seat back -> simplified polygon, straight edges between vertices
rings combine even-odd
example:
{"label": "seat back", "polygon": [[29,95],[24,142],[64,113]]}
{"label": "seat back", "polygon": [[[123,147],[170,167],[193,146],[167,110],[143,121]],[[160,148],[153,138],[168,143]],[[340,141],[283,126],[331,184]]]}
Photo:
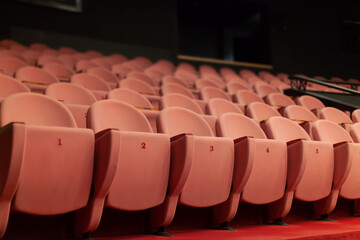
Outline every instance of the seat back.
{"label": "seat back", "polygon": [[301,106],[308,108],[309,110],[320,109],[324,108],[325,106],[320,100],[314,97],[306,95],[302,95],[304,96],[299,97],[296,99],[296,103]]}
{"label": "seat back", "polygon": [[310,137],[302,127],[293,121],[283,117],[275,116],[276,117],[272,117],[266,121],[266,125],[265,126],[267,137],[273,139],[278,139],[287,142],[298,139],[309,140],[311,140]]}
{"label": "seat back", "polygon": [[257,122],[252,119],[247,117],[242,114],[236,113],[232,113],[228,112],[230,113],[225,113],[219,117],[217,123],[216,127],[217,135],[223,137],[230,137],[234,139],[246,136],[251,137],[258,139],[265,139],[267,138],[265,134],[260,127]]}
{"label": "seat back", "polygon": [[360,109],[357,109],[353,111],[351,115],[352,121],[355,123],[360,122]]}
{"label": "seat back", "polygon": [[353,140],[347,131],[343,128],[337,124],[331,121],[327,120],[318,120],[313,123],[312,132],[312,133],[314,140],[330,142],[332,144],[334,144],[342,142],[353,142]]}
{"label": "seat back", "polygon": [[153,106],[147,98],[139,93],[133,90],[124,88],[118,88],[110,91],[107,96],[108,99],[121,101],[129,104],[136,107],[149,108],[153,108]]}
{"label": "seat back", "polygon": [[76,62],[75,67],[76,72],[86,72],[87,69],[94,67],[98,67],[99,66],[89,60],[85,59],[84,60],[80,60]]}
{"label": "seat back", "polygon": [[290,105],[285,108],[283,113],[284,117],[288,118],[292,120],[299,120],[312,122],[317,120],[317,118],[313,112],[312,112],[308,109],[304,107],[296,105]]}
{"label": "seat back", "polygon": [[54,74],[59,80],[70,81],[71,76],[75,74],[74,70],[73,70],[69,67],[63,64],[57,63],[49,63],[44,66],[43,69]]}
{"label": "seat back", "polygon": [[7,57],[0,57],[0,74],[4,74],[12,77],[14,76],[16,71],[21,68],[24,67],[28,66],[27,65],[26,63],[14,57],[9,56]]}
{"label": "seat back", "polygon": [[344,123],[348,123],[349,124],[353,123],[349,116],[340,110],[333,107],[326,107],[320,110],[320,119],[326,119],[334,122],[338,124]]}
{"label": "seat back", "polygon": [[164,109],[161,111],[157,120],[157,126],[158,132],[169,134],[171,136],[173,136],[184,133],[190,133],[196,136],[214,136],[213,132],[205,120],[201,116],[194,112],[190,110],[184,108],[176,107],[170,107]]}
{"label": "seat back", "polygon": [[39,66],[43,66],[50,63],[56,63],[63,64],[63,63],[59,58],[58,60],[57,56],[49,55],[43,55],[39,57],[37,61],[37,65]]}
{"label": "seat back", "polygon": [[236,92],[234,96],[235,101],[242,105],[247,105],[253,102],[259,102],[264,103],[264,101],[258,96],[253,92],[248,90],[240,90]]}
{"label": "seat back", "polygon": [[121,88],[126,88],[131,89],[140,93],[149,94],[154,94],[156,93],[154,89],[148,84],[145,82],[144,81],[133,78],[128,78],[120,81],[120,84],[119,84]]}
{"label": "seat back", "polygon": [[107,69],[99,67],[95,67],[93,68],[89,68],[87,71],[88,74],[96,76],[104,80],[109,83],[117,84],[118,82],[118,80],[116,76],[111,72]]}
{"label": "seat back", "polygon": [[108,83],[104,80],[96,76],[85,73],[79,73],[81,74],[76,74],[71,77],[71,81],[72,83],[80,85],[90,90],[110,91],[111,89]]}
{"label": "seat back", "polygon": [[55,99],[50,97],[39,94],[31,93],[18,93],[10,96],[4,99],[2,103],[1,110],[0,119],[1,127],[11,122],[24,122],[30,125],[52,126],[69,127],[77,127],[76,123],[70,111],[61,103]]}
{"label": "seat back", "polygon": [[151,87],[157,86],[157,82],[156,82],[151,78],[147,75],[141,72],[137,71],[132,71],[127,74],[127,78],[133,79],[137,79],[145,82],[151,86],[153,86]]}
{"label": "seat back", "polygon": [[208,101],[213,98],[221,98],[225,99],[229,101],[231,101],[231,99],[229,95],[227,93],[220,89],[215,87],[204,87],[203,89],[202,87],[200,94],[201,94],[201,98],[205,101]]}
{"label": "seat back", "polygon": [[168,94],[174,93],[178,93],[186,96],[193,99],[195,98],[193,94],[185,87],[178,84],[172,83],[166,83],[168,84],[164,84],[161,88],[161,92],[164,96]]}
{"label": "seat back", "polygon": [[93,129],[95,133],[99,132],[105,129],[112,128],[118,129],[121,131],[126,131],[147,132],[152,133],[152,129],[149,123],[144,114],[133,106],[129,104],[123,102],[112,100],[103,100],[95,103],[91,106],[88,113],[87,124],[89,128]]}
{"label": "seat back", "polygon": [[184,95],[177,93],[170,93],[172,94],[168,94],[162,97],[160,104],[161,108],[162,109],[170,107],[180,107],[188,109],[194,112],[199,114],[203,114],[203,112],[200,106],[192,99]]}
{"label": "seat back", "polygon": [[291,105],[296,105],[294,101],[287,96],[281,93],[270,93],[266,98],[266,102],[271,105],[274,106],[285,107]]}
{"label": "seat back", "polygon": [[242,90],[250,90],[250,88],[246,81],[239,81],[233,80],[229,82],[226,85],[227,90],[229,94],[235,94],[237,91]]}
{"label": "seat back", "polygon": [[262,102],[253,102],[246,106],[245,112],[246,116],[247,116],[260,122],[274,116],[281,116],[279,112],[277,110],[270,106]]}
{"label": "seat back", "polygon": [[355,123],[350,126],[350,135],[355,143],[360,143],[360,123]]}
{"label": "seat back", "polygon": [[197,81],[196,79],[195,85],[197,89],[201,89],[205,87],[212,87],[221,88],[221,86],[220,86],[214,81],[213,81],[206,79],[198,79]]}
{"label": "seat back", "polygon": [[30,66],[25,67],[21,68],[16,72],[16,79],[20,80],[21,81],[25,81],[32,82],[50,84],[59,82],[55,75],[49,72],[39,68]]}
{"label": "seat back", "polygon": [[15,79],[11,77],[9,77],[5,75],[0,74],[0,100],[15,93],[26,92],[30,92],[30,90],[24,85]]}
{"label": "seat back", "polygon": [[90,105],[97,101],[96,97],[87,89],[79,85],[68,83],[56,83],[52,84],[46,89],[45,94],[65,103],[69,104]]}
{"label": "seat back", "polygon": [[243,114],[242,110],[235,104],[225,99],[219,98],[214,98],[209,100],[206,106],[206,110],[208,114],[213,115],[218,117],[225,113],[229,112],[240,113],[238,114]]}
{"label": "seat back", "polygon": [[188,86],[186,82],[176,77],[172,76],[164,76],[162,80],[162,83],[161,84],[163,85],[171,83],[177,84],[187,88]]}
{"label": "seat back", "polygon": [[256,83],[254,87],[254,89],[259,97],[263,98],[264,97],[272,93],[274,93],[278,92],[275,88],[268,84],[264,83],[260,84]]}

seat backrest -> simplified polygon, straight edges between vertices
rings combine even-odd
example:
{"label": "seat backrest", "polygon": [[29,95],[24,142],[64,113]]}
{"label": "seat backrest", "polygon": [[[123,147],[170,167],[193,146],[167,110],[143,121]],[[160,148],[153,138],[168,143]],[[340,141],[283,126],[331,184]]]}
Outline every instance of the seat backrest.
{"label": "seat backrest", "polygon": [[232,112],[236,113],[243,114],[242,110],[235,104],[225,99],[219,98],[213,98],[209,100],[206,106],[206,110],[208,114],[213,115],[218,117],[219,116],[223,114],[228,112]]}
{"label": "seat backrest", "polygon": [[172,83],[166,83],[168,84],[164,84],[161,88],[161,92],[164,96],[168,94],[174,93],[178,93],[186,96],[193,99],[195,98],[193,94],[185,87],[178,84]]}
{"label": "seat backrest", "polygon": [[4,99],[2,103],[1,110],[0,119],[1,127],[11,122],[23,122],[30,125],[50,126],[71,127],[77,127],[76,123],[70,111],[61,103],[55,99],[48,96],[43,95],[34,93],[16,93]]}
{"label": "seat backrest", "polygon": [[18,69],[16,73],[16,79],[23,81],[33,82],[40,83],[46,83],[48,84],[55,83],[59,82],[55,75],[45,70],[36,67],[28,66]]}
{"label": "seat backrest", "polygon": [[200,90],[201,97],[206,102],[213,98],[222,98],[231,101],[231,99],[229,95],[227,93],[220,89],[215,87],[205,87]]}
{"label": "seat backrest", "polygon": [[264,103],[260,102],[253,102],[246,106],[245,112],[246,116],[247,116],[257,121],[261,122],[261,121],[269,119],[270,117],[277,116],[281,116],[279,112],[277,110],[270,106]]}
{"label": "seat backrest", "polygon": [[133,79],[137,79],[145,82],[151,86],[153,87],[158,85],[157,82],[156,82],[151,78],[147,75],[141,72],[137,71],[132,71],[127,74],[127,78]]}
{"label": "seat backrest", "polygon": [[250,89],[249,85],[244,81],[240,81],[232,80],[226,84],[226,87],[229,94],[235,94],[237,91],[242,90],[250,90]]}
{"label": "seat backrest", "polygon": [[24,85],[15,79],[11,77],[4,75],[0,74],[0,100],[15,93],[26,92],[30,92],[30,90]]}
{"label": "seat backrest", "polygon": [[217,135],[223,137],[230,137],[234,139],[247,136],[249,137],[253,137],[257,139],[265,139],[267,138],[265,134],[260,127],[257,122],[250,118],[242,114],[236,113],[225,113],[218,118],[216,126]]}
{"label": "seat backrest", "polygon": [[271,139],[278,139],[287,142],[298,139],[309,140],[311,140],[310,136],[306,133],[306,132],[300,125],[293,121],[283,117],[275,116],[276,117],[272,117],[266,121],[265,126],[267,137]]}
{"label": "seat backrest", "polygon": [[111,72],[107,69],[99,67],[95,67],[93,68],[89,68],[87,71],[88,74],[97,76],[98,77],[104,80],[109,83],[118,83],[118,80],[116,76]]}
{"label": "seat backrest", "polygon": [[37,61],[37,65],[39,66],[43,66],[50,63],[56,63],[63,64],[63,63],[59,58],[58,60],[57,56],[49,55],[43,55],[39,57]]}
{"label": "seat backrest", "polygon": [[93,67],[97,67],[99,66],[89,60],[87,60],[83,59],[85,60],[80,60],[76,62],[75,67],[76,72],[84,72],[88,69]]}
{"label": "seat backrest", "polygon": [[131,105],[136,107],[149,108],[153,108],[153,106],[149,100],[144,96],[137,92],[133,90],[125,88],[118,88],[110,91],[107,96],[108,99],[120,101],[125,102]]}
{"label": "seat backrest", "polygon": [[162,79],[161,84],[163,85],[171,83],[178,84],[182,86],[187,88],[188,87],[186,82],[176,77],[172,76],[164,76]]}
{"label": "seat backrest", "polygon": [[197,81],[196,79],[195,85],[197,89],[201,89],[205,87],[209,87],[207,86],[219,88],[222,86],[219,86],[216,82],[205,79],[198,79]]}
{"label": "seat backrest", "polygon": [[254,90],[255,90],[258,96],[262,98],[272,93],[274,93],[278,92],[275,88],[270,85],[266,84],[267,83],[259,84],[256,83],[254,86]]}
{"label": "seat backrest", "polygon": [[353,111],[351,115],[352,121],[355,123],[360,122],[360,109],[357,109]]}
{"label": "seat backrest", "polygon": [[283,113],[284,117],[288,118],[292,120],[299,120],[308,121],[312,122],[317,120],[317,118],[313,112],[306,108],[298,105],[290,105],[285,108]]}
{"label": "seat backrest", "polygon": [[112,73],[113,73],[120,79],[124,79],[128,73],[132,71],[131,69],[123,65],[123,63],[121,63],[113,65],[111,69]]}
{"label": "seat backrest", "polygon": [[350,126],[350,135],[355,143],[360,143],[360,123],[355,123]]}
{"label": "seat backrest", "polygon": [[171,137],[180,134],[184,133],[188,133],[192,134],[196,136],[214,136],[214,135],[210,127],[204,119],[198,114],[190,110],[184,108],[178,107],[170,107],[162,110],[159,115],[157,119],[157,126],[158,132],[169,134]]}
{"label": "seat backrest", "polygon": [[281,93],[272,93],[268,95],[267,96],[265,101],[269,104],[273,106],[285,107],[291,105],[296,105],[294,101],[287,96]]}
{"label": "seat backrest", "polygon": [[162,110],[163,109],[169,107],[180,107],[188,109],[196,113],[200,114],[204,114],[200,106],[192,99],[184,95],[177,93],[171,93],[173,94],[168,94],[162,97],[160,104]]}
{"label": "seat backrest", "polygon": [[128,78],[121,80],[119,84],[121,88],[126,88],[131,89],[140,93],[149,94],[155,94],[155,90],[148,84],[145,82],[144,81],[133,78]]}
{"label": "seat backrest", "polygon": [[57,99],[58,100],[67,104],[90,105],[97,101],[96,97],[89,90],[85,88],[80,85],[68,83],[54,83],[49,86],[45,91],[45,95],[47,95]]}
{"label": "seat backrest", "polygon": [[108,83],[104,80],[96,76],[85,73],[79,73],[81,74],[76,74],[71,77],[71,83],[78,84],[90,90],[110,91],[111,89]]}
{"label": "seat backrest", "polygon": [[258,96],[253,92],[248,90],[240,90],[235,93],[234,97],[237,102],[242,105],[247,105],[253,102],[259,102],[264,103],[264,101]]}
{"label": "seat backrest", "polygon": [[75,74],[75,72],[69,67],[63,64],[55,63],[50,63],[43,66],[43,69],[54,74],[57,78],[61,80],[61,79],[69,81],[71,76]]}
{"label": "seat backrest", "polygon": [[133,106],[129,104],[122,102],[114,100],[103,100],[95,103],[91,106],[88,112],[87,116],[87,126],[92,129],[96,133],[106,129],[112,128],[117,129],[121,131],[126,131],[147,132],[151,133],[153,132],[150,124],[144,114]]}
{"label": "seat backrest", "polygon": [[334,144],[342,142],[353,142],[353,140],[348,132],[343,128],[337,124],[331,121],[327,120],[318,120],[313,123],[312,127],[312,131],[313,139],[317,141],[324,141],[329,142],[332,144]]}
{"label": "seat backrest", "polygon": [[10,57],[0,57],[0,74],[4,74],[12,77],[14,76],[16,71],[21,68],[24,67],[28,66],[27,65],[26,63],[16,58],[12,57],[8,56]]}
{"label": "seat backrest", "polygon": [[344,123],[348,123],[349,124],[353,123],[349,116],[340,110],[333,107],[326,107],[320,110],[320,119],[326,119],[334,122],[338,124]]}
{"label": "seat backrest", "polygon": [[306,95],[302,95],[304,96],[299,97],[296,99],[296,103],[301,106],[308,108],[309,110],[320,109],[324,108],[325,106],[320,100],[314,97]]}

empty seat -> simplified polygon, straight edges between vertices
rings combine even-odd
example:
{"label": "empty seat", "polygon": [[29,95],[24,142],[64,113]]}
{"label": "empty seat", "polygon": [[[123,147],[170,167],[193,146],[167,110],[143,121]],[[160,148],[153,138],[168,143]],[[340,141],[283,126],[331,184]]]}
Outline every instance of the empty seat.
{"label": "empty seat", "polygon": [[63,46],[59,48],[58,51],[59,53],[64,54],[75,54],[76,52],[76,50],[74,48],[66,46]]}
{"label": "empty seat", "polygon": [[15,75],[16,78],[30,88],[31,91],[44,93],[45,90],[48,85],[59,82],[55,75],[45,70],[30,66],[29,66],[18,69]]}
{"label": "empty seat", "polygon": [[218,118],[217,130],[218,136],[234,138],[235,147],[235,165],[232,189],[230,196],[226,202],[219,205],[215,206],[215,220],[217,224],[230,221],[235,215],[238,207],[239,201],[242,201],[253,204],[267,204],[278,200],[283,196],[287,177],[287,150],[285,141],[267,139],[266,135],[255,121],[241,114],[235,113],[225,113]]}
{"label": "empty seat", "polygon": [[93,75],[97,76],[97,77],[101,78],[107,82],[110,86],[112,90],[113,89],[117,87],[118,83],[118,78],[112,72],[107,69],[98,67],[94,67],[96,68],[91,68],[87,70],[87,73]]}
{"label": "empty seat", "polygon": [[43,54],[41,53],[43,52],[32,49],[28,49],[21,53],[22,56],[25,61],[26,62],[30,65],[35,66],[37,63],[37,59]]}
{"label": "empty seat", "polygon": [[294,101],[288,96],[285,95],[281,93],[272,93],[268,95],[267,95],[265,99],[266,103],[271,104],[269,105],[274,106],[280,108],[282,108],[291,105],[296,105]]}
{"label": "empty seat", "polygon": [[49,55],[44,55],[40,56],[37,60],[37,65],[41,67],[47,64],[52,63],[64,64],[57,56]]}
{"label": "empty seat", "polygon": [[148,120],[154,132],[157,132],[156,125],[156,119],[159,113],[158,109],[155,109],[149,100],[143,95],[133,90],[125,88],[118,88],[110,91],[107,96],[108,99],[115,100],[127,103],[135,107],[144,113]]}
{"label": "empty seat", "polygon": [[188,87],[187,83],[179,78],[172,76],[164,76],[161,81],[161,85],[163,85],[171,83],[178,84],[184,87],[188,88]]}
{"label": "empty seat", "polygon": [[291,120],[295,121],[302,126],[312,139],[313,139],[312,130],[313,122],[317,120],[319,120],[318,119],[313,112],[312,112],[308,109],[304,107],[296,105],[291,105],[287,107],[286,107],[283,112],[283,116]]}
{"label": "empty seat", "polygon": [[60,82],[70,82],[70,80],[71,76],[75,74],[74,70],[73,70],[69,67],[63,64],[55,63],[49,63],[44,66],[43,69],[52,73],[57,77]]}
{"label": "empty seat", "polygon": [[243,106],[245,106],[253,102],[259,102],[264,103],[264,101],[257,95],[253,92],[248,90],[238,90],[234,95],[234,101],[238,103]]}
{"label": "empty seat", "polygon": [[[187,109],[175,107],[170,107],[161,111],[158,120],[158,130],[169,135],[171,139],[172,159],[173,169],[178,171],[171,173],[171,178],[170,183],[174,180],[174,184],[170,184],[164,203],[152,210],[151,215],[151,229],[168,226],[174,217],[176,205],[181,204],[193,207],[208,207],[217,205],[227,200],[231,189],[234,166],[234,145],[231,138],[216,138],[205,120],[199,115]],[[184,184],[182,189],[175,183],[180,182]]]}
{"label": "empty seat", "polygon": [[104,58],[100,57],[98,58],[94,58],[90,60],[90,62],[95,64],[97,67],[102,68],[108,70],[112,69],[111,68],[111,66]]}
{"label": "empty seat", "polygon": [[77,84],[82,86],[90,90],[95,96],[98,100],[100,100],[105,99],[106,95],[111,89],[111,88],[108,83],[104,80],[96,76],[84,73],[79,73],[81,74],[76,74],[71,77],[71,83]]}
{"label": "empty seat", "polygon": [[314,113],[319,119],[319,112],[321,109],[325,107],[325,105],[318,99],[314,97],[306,95],[304,95],[297,98],[296,97],[296,102],[298,105],[303,106],[314,112]]}
{"label": "empty seat", "polygon": [[141,72],[136,71],[132,71],[127,74],[127,78],[133,78],[143,81],[147,83],[151,86],[154,87],[158,86],[157,82],[151,78],[147,75]]}
{"label": "empty seat", "polygon": [[[127,211],[139,211],[153,208],[163,203],[168,188],[170,164],[170,141],[168,136],[164,134],[154,134],[149,123],[144,115],[134,107],[126,103],[112,100],[103,100],[95,103],[90,107],[88,117],[88,125],[96,134],[96,149],[93,185],[93,193],[86,207],[81,210],[77,216],[76,221],[76,233],[81,234],[94,231],[99,225],[104,207]],[[178,185],[176,178],[170,184]],[[176,172],[171,180],[176,176]]]}
{"label": "empty seat", "polygon": [[196,79],[195,86],[197,89],[201,89],[205,87],[212,87],[221,88],[223,87],[219,85],[219,84],[214,81],[213,81],[206,79],[198,79],[197,81]]}
{"label": "empty seat", "polygon": [[175,83],[169,83],[162,85],[161,90],[162,95],[164,95],[164,96],[168,94],[174,93],[178,93],[186,96],[190,98],[194,99],[195,97],[190,90],[185,87]]}
{"label": "empty seat", "polygon": [[16,93],[25,92],[30,92],[30,90],[24,85],[15,79],[14,78],[3,75],[0,74],[0,101],[1,101],[6,97]]}
{"label": "empty seat", "polygon": [[232,100],[230,96],[224,91],[218,88],[214,87],[205,87],[200,90],[201,99],[204,100],[206,102],[213,98],[222,98],[230,101]]}
{"label": "empty seat", "polygon": [[[287,215],[290,210],[293,198],[302,201],[308,202],[316,202],[328,196],[331,192],[333,180],[334,166],[334,156],[332,144],[328,142],[312,141],[306,131],[293,121],[285,118],[276,116],[269,119],[263,123],[263,129],[265,129],[268,138],[281,140],[287,142],[288,150],[288,167],[287,184],[284,195],[281,199],[268,205],[268,213],[269,219],[274,219],[278,221],[282,221],[281,219]],[[317,210],[317,204],[315,203],[315,213]]]}
{"label": "empty seat", "polygon": [[356,123],[360,122],[360,109],[357,109],[353,111],[351,115],[352,120],[355,124]]}
{"label": "empty seat", "polygon": [[121,64],[116,64],[112,66],[111,71],[120,79],[124,79],[128,73],[132,71],[129,67],[124,66],[123,63],[119,63]]}
{"label": "empty seat", "polygon": [[230,112],[232,112],[236,113],[243,114],[243,112],[240,107],[233,103],[225,99],[219,98],[214,98],[209,100],[206,106],[207,114],[209,114],[218,117],[225,113]]}
{"label": "empty seat", "polygon": [[76,62],[75,66],[75,70],[77,73],[86,72],[89,68],[98,67],[98,65],[90,61],[91,60],[83,59],[85,60],[80,60]]}
{"label": "empty seat", "polygon": [[23,67],[27,66],[28,65],[24,62],[16,58],[10,56],[8,57],[0,57],[0,74],[4,74],[9,76],[14,77],[17,70]]}
{"label": "empty seat", "polygon": [[253,102],[249,104],[246,106],[245,111],[246,116],[247,116],[257,121],[257,122],[261,122],[270,118],[270,117],[277,116],[281,116],[279,112],[277,110],[270,106],[262,102]]}
{"label": "empty seat", "polygon": [[49,46],[45,45],[47,44],[39,43],[31,43],[29,47],[34,50],[41,51],[41,52],[45,50],[45,49],[49,49]]}
{"label": "empty seat", "polygon": [[226,88],[228,93],[231,94],[235,94],[237,91],[242,90],[250,90],[250,86],[244,81],[238,81],[234,80],[236,81],[231,81],[226,84]]}
{"label": "empty seat", "polygon": [[[328,142],[332,144],[334,149],[334,158],[335,164],[333,186],[330,195],[316,203],[315,208],[317,212],[317,215],[326,215],[332,212],[336,205],[338,197],[341,197],[347,199],[360,199],[360,191],[358,187],[360,184],[360,158],[359,154],[360,148],[360,144],[354,142],[349,133],[337,124],[328,120],[319,120],[313,123],[313,136],[314,140]],[[359,135],[355,126],[352,133],[353,136]],[[359,213],[359,205],[355,203],[355,212]]]}
{"label": "empty seat", "polygon": [[349,131],[349,125],[351,125],[353,123],[351,119],[347,114],[340,110],[336,108],[332,107],[326,107],[322,109],[319,112],[320,119],[326,119],[335,122],[335,123],[340,125],[348,131]]}
{"label": "empty seat", "polygon": [[94,133],[88,129],[77,129],[75,121],[68,109],[55,99],[40,94],[28,93],[18,93],[3,99],[0,117],[1,126],[0,135],[0,143],[1,167],[3,174],[2,186],[0,192],[2,203],[0,208],[1,216],[0,237],[5,233],[10,211],[36,215],[58,215],[72,212],[85,207],[89,199],[93,169],[94,143]]}
{"label": "empty seat", "polygon": [[270,85],[265,83],[260,83],[262,84],[256,84],[254,85],[254,89],[258,96],[262,98],[266,97],[267,96],[271,93],[276,93],[278,92],[275,88]]}

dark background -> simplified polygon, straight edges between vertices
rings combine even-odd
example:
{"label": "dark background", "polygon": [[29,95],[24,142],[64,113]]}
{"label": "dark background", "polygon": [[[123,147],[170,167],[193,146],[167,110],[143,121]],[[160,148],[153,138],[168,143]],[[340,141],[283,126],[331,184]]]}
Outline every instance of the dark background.
{"label": "dark background", "polygon": [[126,1],[106,0],[102,1],[88,0],[83,1],[83,11],[79,13],[71,12],[14,1],[0,0],[0,38],[12,38],[26,45],[35,42],[42,42],[54,48],[66,45],[82,51],[90,49],[99,50],[106,54],[118,52],[131,57],[142,55],[154,60],[164,58],[175,61],[177,54],[189,55],[269,64],[274,66],[275,72],[298,73],[306,74],[310,76],[321,75],[326,77],[337,76],[345,78],[354,77],[360,79],[360,47],[359,43],[360,33],[360,1],[334,0],[305,0],[301,1],[269,0],[241,0],[237,1],[217,0],[162,0],[152,1],[140,0]]}

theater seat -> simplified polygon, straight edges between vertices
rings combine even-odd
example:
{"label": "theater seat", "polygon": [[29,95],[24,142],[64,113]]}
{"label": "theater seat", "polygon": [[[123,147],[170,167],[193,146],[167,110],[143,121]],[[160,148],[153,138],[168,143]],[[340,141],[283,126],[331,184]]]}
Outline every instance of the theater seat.
{"label": "theater seat", "polygon": [[[214,206],[227,200],[231,189],[234,164],[234,145],[231,138],[216,138],[205,120],[199,115],[187,109],[175,107],[170,107],[161,111],[158,120],[158,131],[168,134],[171,138],[171,155],[173,167],[178,172],[172,172],[167,196],[163,204],[151,210],[151,228],[155,229],[168,226],[174,217],[177,204],[183,204],[187,206],[201,208]],[[183,190],[176,183],[180,182],[184,184]]]}
{"label": "theater seat", "polygon": [[306,108],[298,105],[290,105],[285,108],[283,112],[283,116],[291,120],[296,121],[299,125],[303,127],[305,131],[309,134],[309,135],[313,140],[312,130],[313,122],[317,120],[319,120],[318,119],[313,112]]}
{"label": "theater seat", "polygon": [[49,72],[39,68],[30,66],[20,68],[17,71],[14,77],[23,83],[33,92],[44,93],[48,85],[59,82],[55,75]]}
{"label": "theater seat", "polygon": [[260,123],[262,121],[269,119],[270,117],[277,116],[281,116],[279,112],[274,108],[262,102],[253,102],[249,104],[248,104],[245,110],[245,115],[251,118],[252,118]]}
{"label": "theater seat", "polygon": [[264,101],[258,96],[253,92],[248,90],[240,90],[236,92],[233,97],[234,98],[234,102],[236,102],[245,107],[247,105],[253,102],[259,102],[264,103]]}
{"label": "theater seat", "polygon": [[213,98],[222,98],[230,101],[232,100],[228,93],[218,88],[214,87],[205,87],[200,90],[201,99],[204,100],[206,102]]}
{"label": "theater seat", "polygon": [[55,63],[49,63],[44,66],[43,69],[54,74],[58,79],[61,82],[70,82],[70,77],[76,73],[69,67],[63,64]]}
{"label": "theater seat", "polygon": [[14,57],[9,56],[7,57],[0,57],[0,74],[3,74],[9,76],[14,77],[17,70],[23,67],[27,66],[28,65],[24,62]]}
{"label": "theater seat", "polygon": [[217,132],[219,137],[229,137],[234,139],[235,149],[235,164],[232,188],[230,196],[227,201],[219,205],[215,206],[214,213],[216,225],[222,224],[230,222],[237,212],[239,201],[243,201],[252,204],[267,204],[278,200],[283,196],[287,177],[287,152],[286,143],[281,140],[272,140],[268,139],[257,123],[253,120],[241,114],[235,113],[225,113],[218,118],[217,127]]}
{"label": "theater seat", "polygon": [[3,99],[0,117],[1,126],[0,135],[1,181],[0,196],[1,200],[0,215],[0,237],[5,233],[10,211],[36,215],[58,215],[75,211],[86,206],[89,197],[93,170],[94,142],[94,133],[88,129],[78,129],[70,111],[62,104],[56,100],[47,96],[31,93],[18,93]]}
{"label": "theater seat", "polygon": [[288,96],[285,95],[281,93],[271,93],[265,97],[265,102],[270,105],[275,107],[279,108],[279,112],[282,113],[283,109],[284,108],[290,105],[296,105],[294,101]]}
{"label": "theater seat", "polygon": [[301,106],[308,108],[310,110],[319,118],[319,112],[321,109],[325,107],[325,105],[318,99],[314,97],[305,95],[297,98],[296,99],[296,103]]}
{"label": "theater seat", "polygon": [[104,80],[96,76],[85,73],[79,73],[81,74],[76,74],[72,76],[70,80],[72,82],[71,83],[80,85],[90,90],[95,96],[98,100],[100,100],[105,99],[107,94],[111,89],[110,85]]}
{"label": "theater seat", "polygon": [[104,68],[96,67],[95,68],[91,68],[87,70],[87,73],[93,75],[94,75],[104,80],[108,83],[111,88],[112,89],[116,88],[118,84],[118,78],[109,70]]}
{"label": "theater seat", "polygon": [[5,75],[1,75],[0,73],[0,101],[1,101],[6,97],[16,93],[26,92],[30,92],[30,90],[24,85],[15,79],[11,77]]}
{"label": "theater seat", "polygon": [[232,102],[225,99],[219,98],[212,98],[214,99],[210,99],[207,104],[206,107],[207,114],[209,114],[218,117],[225,113],[229,112],[233,112],[241,114],[243,114],[243,112],[241,108]]}
{"label": "theater seat", "polygon": [[167,192],[170,166],[170,141],[168,136],[164,134],[154,134],[149,123],[144,115],[134,107],[126,103],[112,100],[103,100],[95,103],[90,107],[88,115],[88,125],[95,133],[95,163],[93,185],[93,193],[86,207],[82,209],[76,217],[76,230],[77,234],[81,234],[94,231],[99,225],[104,207],[127,211],[139,211],[152,208],[163,203]]}
{"label": "theater seat", "polygon": [[336,108],[332,107],[326,107],[322,109],[319,112],[320,119],[326,119],[335,122],[335,123],[340,125],[349,132],[349,126],[353,123],[349,116],[347,114],[340,110]]}
{"label": "theater seat", "polygon": [[[312,141],[307,133],[295,122],[285,118],[276,116],[269,119],[265,122],[263,127],[266,131],[268,138],[281,140],[286,142],[288,147],[288,167],[287,184],[284,195],[281,199],[268,205],[268,216],[270,220],[281,221],[289,212],[294,198],[301,201],[310,202],[315,202],[315,206],[318,206],[316,202],[326,197],[331,193],[333,180],[334,166],[334,154],[332,144],[328,142]],[[316,214],[317,209],[313,210]]]}
{"label": "theater seat", "polygon": [[360,122],[360,109],[357,109],[353,111],[351,115],[352,120],[355,124],[356,123]]}

